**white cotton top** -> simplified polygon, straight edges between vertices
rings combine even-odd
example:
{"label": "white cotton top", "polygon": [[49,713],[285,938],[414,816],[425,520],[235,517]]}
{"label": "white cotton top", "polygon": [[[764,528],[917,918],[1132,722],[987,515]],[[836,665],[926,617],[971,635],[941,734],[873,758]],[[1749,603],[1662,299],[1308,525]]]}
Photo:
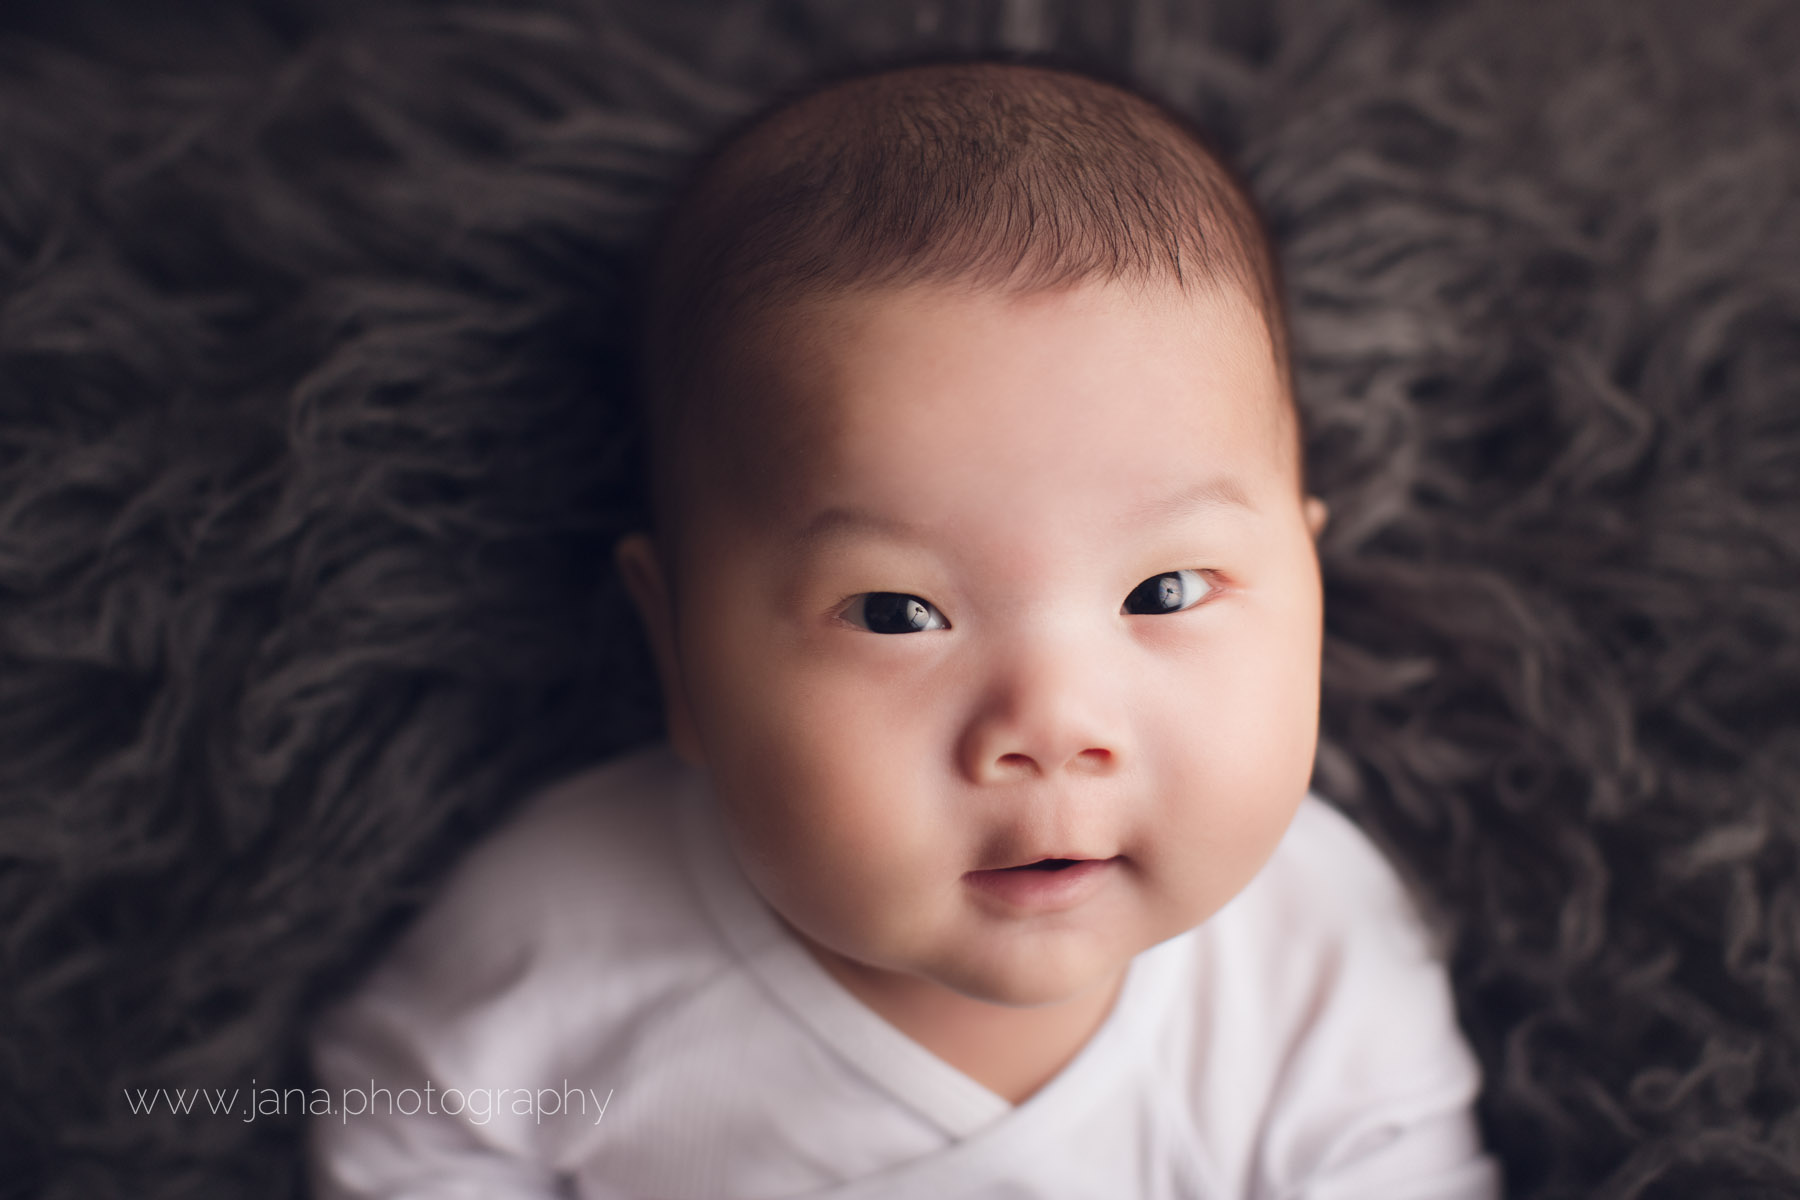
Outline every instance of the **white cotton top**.
{"label": "white cotton top", "polygon": [[1137,955],[1107,1021],[1058,1076],[1016,1107],[932,1054],[861,1003],[805,952],[739,872],[716,817],[706,777],[659,744],[565,779],[543,791],[457,867],[444,889],[358,991],[324,1016],[312,1035],[313,1064],[334,1110],[310,1120],[313,1179],[319,1197],[552,1197],[719,1200],[806,1196],[812,1200],[1112,1200],[1491,1199],[1500,1187],[1471,1115],[1480,1071],[1457,1026],[1446,976],[1403,889],[1386,861],[1351,823],[1311,793],[1263,871],[1206,924]]}

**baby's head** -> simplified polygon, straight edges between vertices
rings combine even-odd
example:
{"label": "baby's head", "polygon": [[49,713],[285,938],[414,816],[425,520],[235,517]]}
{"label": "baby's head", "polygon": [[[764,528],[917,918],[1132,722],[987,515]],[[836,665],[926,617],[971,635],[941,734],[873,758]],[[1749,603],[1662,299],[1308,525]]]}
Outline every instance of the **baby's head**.
{"label": "baby's head", "polygon": [[1019,64],[965,63],[900,68],[818,88],[751,121],[705,163],[670,217],[652,271],[643,363],[652,452],[653,533],[622,540],[618,557],[658,654],[672,742],[711,776],[734,848],[753,884],[830,970],[868,982],[902,978],[1005,1004],[1052,1003],[1113,979],[1134,954],[1205,920],[1243,887],[1271,853],[1307,789],[1317,734],[1322,599],[1313,542],[1325,510],[1306,494],[1275,270],[1254,209],[1238,184],[1178,120],[1147,100],[1076,73]]}

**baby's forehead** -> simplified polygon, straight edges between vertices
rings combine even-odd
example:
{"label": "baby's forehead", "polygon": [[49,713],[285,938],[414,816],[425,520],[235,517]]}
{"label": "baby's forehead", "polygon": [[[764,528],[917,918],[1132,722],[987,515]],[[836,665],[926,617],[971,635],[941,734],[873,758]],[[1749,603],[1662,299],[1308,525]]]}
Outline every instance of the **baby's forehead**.
{"label": "baby's forehead", "polygon": [[[1012,372],[1039,370],[1033,354],[1097,367],[1102,373],[1088,389],[1093,412],[1121,437],[1159,438],[1167,427],[1141,408],[1109,406],[1104,371],[1110,362],[1127,376],[1140,345],[1182,321],[1211,323],[1207,352],[1262,362],[1269,424],[1279,429],[1287,420],[1285,386],[1277,381],[1269,333],[1254,303],[1240,293],[1215,287],[1204,296],[1165,284],[1130,286],[1111,281],[1091,281],[1081,286],[1105,303],[1110,320],[1094,321],[1067,297],[1072,290],[1006,293],[954,281],[811,295],[745,314],[730,340],[728,386],[712,390],[708,436],[691,440],[689,450],[705,454],[709,475],[730,485],[712,490],[716,502],[790,508],[799,501],[798,478],[833,455],[852,409],[862,431],[857,447],[863,462],[888,456],[881,425],[903,426],[918,413],[951,402],[961,416],[990,406],[991,386],[1012,386]],[[979,427],[992,438],[1029,432],[1030,410],[1011,409]],[[1202,377],[1214,366],[1196,356],[1193,373]],[[1058,384],[1053,362],[1043,382]]]}
{"label": "baby's forehead", "polygon": [[[1096,279],[1054,289],[1000,289],[956,279],[811,293],[746,311],[729,329],[719,351],[735,387],[717,394],[749,415],[761,426],[816,423],[831,416],[831,398],[859,392],[890,373],[915,373],[922,360],[941,362],[943,379],[953,382],[955,371],[985,368],[984,358],[939,356],[939,340],[967,341],[955,336],[971,329],[995,339],[993,358],[1004,361],[1009,340],[1042,338],[1061,350],[1103,358],[1108,350],[1124,358],[1139,347],[1120,344],[1121,334],[1149,339],[1169,329],[1172,317],[1216,330],[1211,347],[1265,362],[1280,376],[1269,325],[1256,303],[1234,284],[1213,280],[1186,287],[1165,280],[1135,281]],[[1076,293],[1102,297],[1109,319],[1102,326],[1066,298]],[[980,404],[980,394],[971,394],[965,402]],[[1208,365],[1196,358],[1196,371]]]}

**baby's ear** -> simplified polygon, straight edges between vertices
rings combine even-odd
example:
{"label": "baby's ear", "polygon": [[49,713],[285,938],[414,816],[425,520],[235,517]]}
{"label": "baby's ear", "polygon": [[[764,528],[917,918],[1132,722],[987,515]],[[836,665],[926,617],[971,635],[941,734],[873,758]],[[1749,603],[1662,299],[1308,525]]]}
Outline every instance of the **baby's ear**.
{"label": "baby's ear", "polygon": [[1316,496],[1310,495],[1305,498],[1303,506],[1306,523],[1311,534],[1316,540],[1327,523],[1329,512],[1327,505]]}
{"label": "baby's ear", "polygon": [[622,537],[614,548],[615,561],[645,629],[657,667],[663,695],[668,734],[673,748],[691,763],[701,766],[702,760],[682,680],[677,651],[671,592],[655,544],[647,533],[633,533]]}

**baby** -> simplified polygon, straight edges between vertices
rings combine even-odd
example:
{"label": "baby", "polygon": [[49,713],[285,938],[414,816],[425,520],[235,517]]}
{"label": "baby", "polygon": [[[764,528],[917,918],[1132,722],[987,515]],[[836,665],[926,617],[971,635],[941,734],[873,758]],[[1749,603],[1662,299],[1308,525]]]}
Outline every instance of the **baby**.
{"label": "baby", "polygon": [[1275,267],[1251,200],[1186,126],[1155,103],[1073,71],[1017,63],[963,62],[902,67],[819,85],[760,114],[706,161],[671,213],[651,269],[643,355],[654,520],[616,550],[659,664],[670,740],[550,786],[469,857],[389,959],[317,1028],[313,1059],[333,1107],[311,1127],[320,1196],[973,1198],[1492,1197],[1499,1181],[1472,1119],[1479,1070],[1458,1029],[1444,972],[1395,874],[1361,834],[1308,790],[1317,734],[1323,605],[1315,545],[1326,507],[1307,493]]}

